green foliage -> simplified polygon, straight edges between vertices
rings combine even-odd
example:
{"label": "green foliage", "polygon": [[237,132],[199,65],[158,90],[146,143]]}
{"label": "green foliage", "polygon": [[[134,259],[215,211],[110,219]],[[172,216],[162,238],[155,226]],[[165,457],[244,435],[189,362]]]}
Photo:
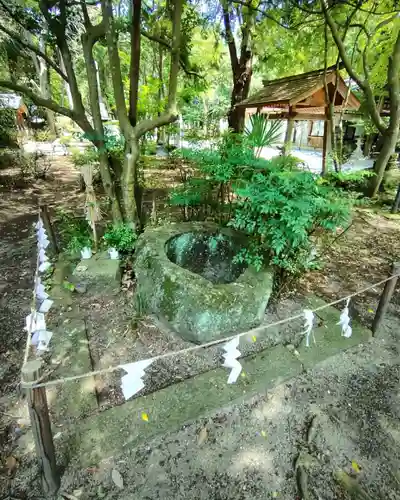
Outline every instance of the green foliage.
{"label": "green foliage", "polygon": [[174,205],[184,206],[186,210],[205,205],[214,209],[213,214],[220,214],[219,220],[224,221],[238,230],[247,233],[249,244],[236,257],[239,262],[250,264],[259,269],[264,265],[270,263],[274,265],[284,274],[298,274],[316,265],[312,253],[312,236],[335,230],[339,226],[345,223],[349,216],[350,199],[327,184],[321,185],[315,175],[310,172],[298,169],[299,161],[292,156],[278,157],[268,161],[256,157],[246,138],[228,133],[214,148],[208,150],[196,149],[182,151],[182,157],[197,164],[201,177],[191,177],[186,179],[182,187],[172,191],[170,202]]}
{"label": "green foliage", "polygon": [[279,169],[270,164],[263,173],[255,172],[249,181],[240,183],[233,189],[238,198],[233,219],[229,224],[237,229],[244,231],[249,235],[250,246],[238,256],[238,260],[246,262],[260,268],[262,264],[270,262],[285,272],[292,274],[299,274],[310,267],[310,255],[312,248],[311,235],[321,231],[333,231],[339,226],[346,222],[349,216],[349,204],[332,188],[318,184],[314,176],[311,172]]}
{"label": "green foliage", "polygon": [[61,210],[57,212],[56,221],[56,227],[60,236],[62,249],[71,255],[78,254],[83,247],[92,247],[92,234],[91,229],[86,219],[74,217],[73,215],[65,211]]}
{"label": "green foliage", "polygon": [[144,155],[156,155],[157,145],[156,141],[149,140],[145,140],[141,145],[141,153]]}
{"label": "green foliage", "polygon": [[0,147],[13,147],[17,146],[17,133],[16,118],[16,114],[15,110],[9,109],[0,109]]}
{"label": "green foliage", "polygon": [[120,224],[116,225],[109,225],[103,237],[104,241],[109,248],[115,248],[119,251],[125,253],[132,252],[134,248],[137,239],[137,235],[133,228],[128,224]]}
{"label": "green foliage", "polygon": [[338,187],[347,190],[362,191],[366,188],[367,184],[367,180],[375,175],[373,170],[358,170],[360,171],[336,172],[330,172],[325,176],[320,178],[319,181],[320,184],[328,184],[334,187]]}
{"label": "green foliage", "polygon": [[56,138],[54,134],[48,129],[44,128],[44,129],[35,131],[34,134],[35,141],[44,142],[51,142],[55,140]]}
{"label": "green foliage", "polygon": [[258,113],[250,116],[250,126],[246,126],[244,133],[249,145],[255,149],[255,156],[259,158],[262,148],[271,146],[277,142],[281,135],[282,126],[281,122],[277,120],[273,121],[268,120],[268,116]]}
{"label": "green foliage", "polygon": [[89,164],[93,165],[97,165],[99,160],[99,156],[98,151],[94,146],[88,146],[84,151],[76,150],[72,152],[72,161],[75,167],[79,169],[83,166]]}

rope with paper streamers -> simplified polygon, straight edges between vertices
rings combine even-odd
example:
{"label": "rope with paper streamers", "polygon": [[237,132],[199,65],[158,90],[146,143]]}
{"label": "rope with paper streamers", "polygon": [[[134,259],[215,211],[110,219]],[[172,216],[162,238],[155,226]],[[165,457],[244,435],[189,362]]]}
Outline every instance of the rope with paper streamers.
{"label": "rope with paper streamers", "polygon": [[[51,265],[45,251],[49,244],[49,240],[41,218],[39,208],[38,217],[38,221],[35,226],[37,241],[37,256],[34,277],[34,285],[32,295],[31,312],[26,318],[26,326],[27,334],[23,365],[27,362],[29,355],[30,345],[38,345],[38,351],[46,350],[50,341],[52,334],[46,330],[45,318],[44,314],[49,311],[53,301],[49,299],[40,278],[40,273],[44,272],[49,269]],[[40,301],[40,306],[37,308],[38,301]]]}
{"label": "rope with paper streamers", "polygon": [[[37,241],[37,255],[31,306],[31,311],[25,319],[25,329],[27,332],[23,365],[28,361],[30,346],[35,345],[39,353],[47,350],[51,338],[53,334],[46,329],[46,324],[45,315],[49,310],[53,303],[46,292],[43,284],[40,278],[40,274],[48,270],[52,266],[46,254],[46,249],[50,243],[40,215],[40,210],[39,208],[38,220],[35,225]],[[39,307],[36,306],[40,303]]]}
{"label": "rope with paper streamers", "polygon": [[302,318],[306,320],[306,325],[307,329],[304,333],[309,336],[313,327],[313,320],[310,328],[311,316],[312,315],[312,321],[315,313],[322,310],[340,303],[346,300],[346,308],[341,312],[340,320],[338,324],[342,324],[342,335],[346,336],[344,332],[347,332],[348,337],[349,331],[343,328],[349,326],[348,313],[348,306],[350,299],[367,291],[383,284],[392,279],[400,276],[400,272],[346,296],[323,305],[311,310],[305,315],[304,311],[287,318],[282,319],[269,324],[260,326],[225,338],[212,341],[204,344],[192,346],[178,351],[170,351],[154,357],[126,364],[122,364],[102,369],[96,370],[73,376],[65,377],[45,382],[41,382],[42,379],[32,382],[21,382],[21,386],[26,388],[43,387],[47,387],[61,384],[67,382],[114,372],[121,369],[126,371],[127,375],[123,376],[122,387],[126,400],[141,390],[144,386],[142,378],[146,368],[156,361],[170,357],[181,355],[186,353],[224,343],[225,357],[224,366],[236,371],[229,376],[228,383],[234,383],[237,379],[241,371],[241,367],[240,363],[237,359],[240,355],[240,351],[237,350],[240,338],[247,335],[254,335],[269,328],[290,322]]}

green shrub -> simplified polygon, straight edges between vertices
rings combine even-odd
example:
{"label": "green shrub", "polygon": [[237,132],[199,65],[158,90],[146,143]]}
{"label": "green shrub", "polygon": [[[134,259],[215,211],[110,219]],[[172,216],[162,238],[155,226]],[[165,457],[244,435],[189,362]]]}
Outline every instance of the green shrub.
{"label": "green shrub", "polygon": [[43,129],[39,130],[34,131],[34,137],[36,141],[43,142],[51,142],[55,140],[56,136],[48,129]]}
{"label": "green shrub", "polygon": [[141,153],[144,155],[148,155],[152,156],[156,154],[157,146],[157,145],[156,141],[148,140],[147,140],[143,142],[141,146]]}
{"label": "green shrub", "polygon": [[97,149],[93,146],[88,146],[83,151],[77,150],[73,151],[72,155],[72,159],[73,163],[76,168],[80,169],[80,167],[88,164],[97,165],[99,160],[99,155]]}
{"label": "green shrub", "polygon": [[62,210],[57,212],[56,219],[56,224],[55,226],[60,237],[62,249],[71,255],[76,255],[83,247],[92,247],[92,232],[87,220],[83,218],[78,218],[67,212]]}
{"label": "green shrub", "polygon": [[350,190],[362,192],[366,189],[368,183],[368,179],[375,175],[373,170],[360,170],[356,171],[350,171],[330,172],[318,181],[322,184],[329,184],[334,187],[338,187],[346,190]]}
{"label": "green shrub", "polygon": [[127,253],[133,251],[137,237],[137,235],[133,228],[127,224],[118,224],[116,225],[109,225],[103,237],[104,242],[108,248],[116,248],[119,252]]}
{"label": "green shrub", "polygon": [[13,148],[18,147],[17,136],[16,114],[15,110],[9,109],[0,109],[0,147],[9,147]]}
{"label": "green shrub", "polygon": [[[184,207],[187,213],[196,213],[193,208],[205,205],[211,209],[213,214],[219,216],[219,221],[225,222],[248,235],[248,246],[237,255],[237,260],[255,266],[258,270],[265,264],[271,263],[279,269],[281,277],[291,273],[296,275],[316,265],[312,250],[315,237],[334,230],[349,219],[351,200],[339,190],[332,187],[326,182],[321,184],[316,176],[310,172],[298,168],[300,161],[290,156],[280,156],[267,161],[256,157],[252,147],[245,138],[232,134],[226,134],[216,146],[210,149],[195,149],[182,151],[182,156],[197,165],[200,175],[185,180],[182,187],[175,189],[170,195],[170,204]],[[202,210],[206,214],[211,212]]]}
{"label": "green shrub", "polygon": [[270,262],[286,273],[297,275],[313,266],[313,261],[310,257],[312,250],[312,236],[325,231],[333,231],[349,219],[349,202],[331,187],[318,185],[313,174],[305,171],[294,171],[277,169],[271,166],[263,173],[254,173],[250,180],[238,183],[233,189],[238,198],[233,218],[229,223],[235,228],[248,233],[250,245],[237,256],[238,261],[245,262],[259,268],[265,263]]}

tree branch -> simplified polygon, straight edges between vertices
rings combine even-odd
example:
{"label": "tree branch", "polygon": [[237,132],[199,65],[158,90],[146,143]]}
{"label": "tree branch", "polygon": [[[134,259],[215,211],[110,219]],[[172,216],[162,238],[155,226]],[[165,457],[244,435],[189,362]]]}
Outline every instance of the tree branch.
{"label": "tree branch", "polygon": [[176,106],[176,99],[179,68],[180,52],[181,28],[182,8],[183,10],[182,0],[175,0],[174,4],[173,25],[171,61],[169,80],[169,88],[167,110],[160,116],[156,118],[148,120],[144,120],[134,127],[133,132],[137,139],[144,135],[145,133],[158,127],[166,125],[175,121],[178,117]]}
{"label": "tree branch", "polygon": [[141,15],[141,0],[131,0],[132,4],[132,17],[130,33],[131,41],[131,55],[129,77],[130,82],[129,95],[129,118],[130,122],[133,127],[136,125],[137,119],[138,92],[139,88],[140,63],[141,39],[140,29]]}
{"label": "tree branch", "polygon": [[68,78],[58,66],[44,53],[38,48],[34,45],[27,41],[25,41],[17,34],[5,27],[4,25],[0,24],[0,31],[2,31],[8,35],[13,39],[18,41],[22,46],[34,52],[45,61],[47,62],[49,66],[53,68],[64,80],[68,82]]}
{"label": "tree branch", "polygon": [[327,4],[327,0],[321,0],[321,4],[324,16],[326,21],[329,26],[339,52],[340,56],[347,71],[350,76],[358,85],[365,95],[371,118],[378,129],[383,134],[388,129],[381,118],[375,102],[374,95],[368,79],[362,80],[359,74],[355,70],[346,52],[343,40],[340,35],[337,26],[330,13]]}
{"label": "tree branch", "polygon": [[225,25],[225,38],[229,48],[233,79],[235,74],[236,75],[239,68],[239,63],[238,59],[236,46],[232,31],[230,19],[229,6],[226,0],[222,1],[224,27]]}
{"label": "tree branch", "polygon": [[119,59],[117,36],[114,24],[112,5],[111,0],[102,0],[101,4],[103,17],[105,22],[106,30],[107,47],[108,51],[113,86],[118,120],[122,131],[122,132],[127,140],[130,135],[132,128],[129,121],[125,101],[124,90],[121,72],[120,57]]}
{"label": "tree branch", "polygon": [[37,106],[44,107],[58,113],[68,117],[75,121],[77,117],[75,112],[72,110],[59,105],[51,99],[47,99],[40,96],[37,91],[34,91],[28,87],[24,85],[17,84],[10,81],[0,80],[0,87],[15,91],[24,95],[30,98]]}
{"label": "tree branch", "polygon": [[[141,30],[141,35],[152,41],[156,42],[165,47],[171,52],[172,48],[169,42],[162,38],[156,35],[148,33],[147,31],[143,30]],[[195,76],[203,79],[203,75],[195,71],[188,68],[187,67],[183,59],[180,56],[180,65],[183,70],[187,75],[191,76]]]}

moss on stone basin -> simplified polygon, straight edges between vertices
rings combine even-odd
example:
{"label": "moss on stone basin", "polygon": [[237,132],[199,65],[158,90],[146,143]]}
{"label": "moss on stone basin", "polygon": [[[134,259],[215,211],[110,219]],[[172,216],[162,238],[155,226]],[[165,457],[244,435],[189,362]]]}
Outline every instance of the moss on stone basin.
{"label": "moss on stone basin", "polygon": [[246,268],[233,262],[233,258],[242,244],[242,237],[230,229],[222,228],[212,223],[181,223],[155,228],[148,228],[138,239],[136,250],[135,272],[137,280],[136,299],[143,311],[154,313],[168,324],[185,339],[199,343],[221,338],[260,324],[272,290],[272,271],[268,269],[257,272],[250,267]]}

